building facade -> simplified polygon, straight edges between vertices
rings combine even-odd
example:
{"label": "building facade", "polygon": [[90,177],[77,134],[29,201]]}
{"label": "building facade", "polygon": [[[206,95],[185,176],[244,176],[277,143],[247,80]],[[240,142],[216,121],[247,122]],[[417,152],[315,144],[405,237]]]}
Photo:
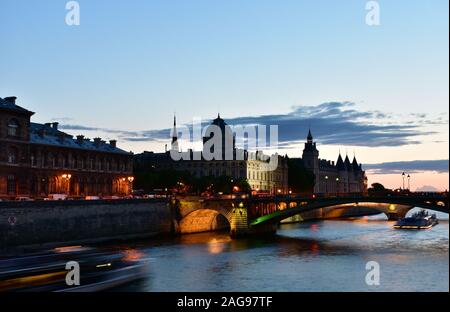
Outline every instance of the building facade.
{"label": "building facade", "polygon": [[[135,156],[135,161],[141,164],[145,164],[156,169],[171,169],[188,172],[193,176],[200,178],[209,176],[214,177],[227,176],[236,179],[246,179],[253,191],[257,192],[275,194],[287,194],[289,190],[288,185],[288,168],[286,158],[278,155],[273,155],[277,160],[276,169],[271,165],[270,158],[261,152],[249,152],[245,150],[236,148],[235,143],[235,138],[231,128],[219,115],[205,131],[206,135],[203,138],[203,152],[189,150],[183,154],[186,156],[181,160],[173,160],[171,156],[171,151],[176,153],[180,152],[177,135],[176,124],[175,119],[171,146],[171,150],[164,153],[145,152]],[[221,135],[220,144],[213,145],[209,144],[214,138],[214,132],[211,126],[217,127],[220,131]],[[204,157],[206,150],[211,154],[217,151],[215,159],[208,160]]]}
{"label": "building facade", "polygon": [[99,138],[90,140],[81,135],[74,137],[59,130],[57,122],[42,124],[34,123],[29,120],[34,113],[16,105],[16,97],[8,97],[0,100],[0,198],[12,199],[22,196],[37,198],[44,198],[52,194],[64,194],[75,197],[94,196],[128,195],[131,191],[132,186],[133,154],[117,148],[115,139],[107,143]]}
{"label": "building facade", "polygon": [[312,172],[314,176],[314,193],[319,194],[350,194],[354,193],[365,194],[367,191],[367,177],[364,170],[362,170],[362,165],[358,164],[355,155],[351,163],[347,154],[344,160],[340,154],[336,162],[322,159],[319,158],[319,152],[313,139],[311,131],[309,131],[303,151],[302,158],[298,159],[306,169]]}

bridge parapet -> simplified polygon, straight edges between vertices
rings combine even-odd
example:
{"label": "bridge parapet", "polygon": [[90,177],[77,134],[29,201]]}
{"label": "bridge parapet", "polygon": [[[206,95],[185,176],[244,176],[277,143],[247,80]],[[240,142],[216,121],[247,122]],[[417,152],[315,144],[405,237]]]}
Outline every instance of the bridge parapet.
{"label": "bridge parapet", "polygon": [[448,195],[432,194],[433,195],[413,196],[354,196],[320,197],[313,198],[309,197],[282,196],[221,199],[217,198],[207,199],[199,197],[184,199],[180,199],[178,204],[179,220],[187,217],[197,210],[209,210],[224,216],[229,222],[231,236],[236,237],[254,233],[274,232],[278,223],[282,220],[306,212],[324,208],[336,207],[340,209],[357,206],[373,208],[385,213],[389,219],[396,219],[405,215],[412,207],[419,207],[447,213],[449,212],[449,204]]}

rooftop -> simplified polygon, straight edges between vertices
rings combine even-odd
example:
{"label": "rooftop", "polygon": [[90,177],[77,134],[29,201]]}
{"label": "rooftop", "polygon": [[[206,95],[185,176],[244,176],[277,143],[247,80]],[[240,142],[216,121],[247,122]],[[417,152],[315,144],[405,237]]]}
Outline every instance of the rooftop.
{"label": "rooftop", "polygon": [[108,143],[96,137],[93,141],[82,136],[77,136],[74,140],[73,136],[59,130],[57,128],[58,123],[38,124],[40,123],[30,123],[30,143],[70,148],[100,152],[115,153],[126,155],[131,155],[132,153],[123,150],[115,146],[115,141],[111,141]]}
{"label": "rooftop", "polygon": [[26,109],[15,104],[17,98],[13,96],[11,97],[0,98],[0,109],[4,109],[13,111],[26,114],[32,115],[35,113]]}

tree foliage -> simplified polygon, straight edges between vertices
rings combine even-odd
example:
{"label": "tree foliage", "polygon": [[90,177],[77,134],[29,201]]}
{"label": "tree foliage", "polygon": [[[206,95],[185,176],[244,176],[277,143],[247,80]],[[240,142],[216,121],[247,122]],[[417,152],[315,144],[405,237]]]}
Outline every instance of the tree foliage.
{"label": "tree foliage", "polygon": [[143,190],[146,192],[152,192],[157,189],[169,190],[173,190],[198,194],[205,192],[229,194],[236,192],[251,193],[251,188],[246,179],[242,178],[237,179],[227,176],[214,177],[214,176],[195,177],[186,171],[168,170],[158,170],[135,167],[134,177],[135,175],[134,188]]}
{"label": "tree foliage", "polygon": [[288,159],[288,183],[291,190],[295,193],[313,193],[314,185],[314,177],[313,173],[308,170],[304,167],[303,162],[296,159]]}

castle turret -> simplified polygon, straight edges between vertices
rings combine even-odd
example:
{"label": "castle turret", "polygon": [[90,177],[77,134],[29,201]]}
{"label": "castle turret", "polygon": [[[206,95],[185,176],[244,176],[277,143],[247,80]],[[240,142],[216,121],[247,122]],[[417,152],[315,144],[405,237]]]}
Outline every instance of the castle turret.
{"label": "castle turret", "polygon": [[347,171],[351,171],[352,170],[352,166],[349,159],[348,155],[346,155],[346,157],[344,161],[345,166]]}
{"label": "castle turret", "polygon": [[360,171],[360,167],[357,161],[355,155],[353,158],[352,164],[352,168],[354,172]]}
{"label": "castle turret", "polygon": [[304,166],[313,173],[315,178],[314,189],[314,193],[321,193],[319,188],[320,184],[318,180],[319,174],[319,153],[316,147],[316,143],[313,141],[313,137],[310,129],[309,129],[306,142],[304,148],[302,156]]}
{"label": "castle turret", "polygon": [[345,171],[346,169],[345,165],[340,153],[339,154],[338,158],[336,162],[336,167],[338,171]]}

